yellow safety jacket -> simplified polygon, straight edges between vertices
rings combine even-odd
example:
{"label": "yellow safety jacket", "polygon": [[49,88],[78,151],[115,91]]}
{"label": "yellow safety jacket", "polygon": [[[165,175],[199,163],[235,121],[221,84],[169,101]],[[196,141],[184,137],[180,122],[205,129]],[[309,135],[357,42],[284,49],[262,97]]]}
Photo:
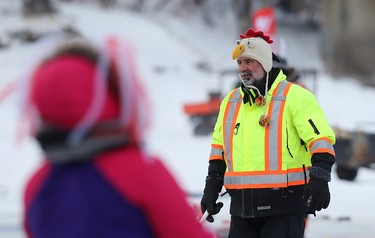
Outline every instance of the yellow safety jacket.
{"label": "yellow safety jacket", "polygon": [[227,166],[224,178],[224,185],[226,189],[269,188],[282,188],[290,186],[306,184],[307,167],[311,166],[311,157],[312,153],[326,152],[334,155],[333,145],[335,141],[335,136],[325,117],[324,113],[311,92],[286,80],[286,76],[280,71],[268,93],[266,113],[270,119],[270,123],[267,127],[263,127],[258,123],[261,116],[264,112],[264,106],[244,104],[242,99],[244,94],[240,88],[235,89],[223,99],[217,121],[212,136],[212,145],[209,160],[224,159]]}

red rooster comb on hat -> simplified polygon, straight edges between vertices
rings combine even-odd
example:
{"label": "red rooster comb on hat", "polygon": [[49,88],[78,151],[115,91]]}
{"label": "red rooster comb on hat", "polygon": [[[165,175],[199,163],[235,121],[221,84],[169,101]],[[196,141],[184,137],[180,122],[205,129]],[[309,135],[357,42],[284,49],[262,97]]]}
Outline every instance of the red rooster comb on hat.
{"label": "red rooster comb on hat", "polygon": [[240,33],[240,38],[242,39],[254,37],[259,37],[263,39],[269,44],[273,43],[273,40],[271,40],[270,36],[266,35],[261,31],[259,31],[255,32],[254,30],[250,29],[248,29],[245,35],[241,34]]}

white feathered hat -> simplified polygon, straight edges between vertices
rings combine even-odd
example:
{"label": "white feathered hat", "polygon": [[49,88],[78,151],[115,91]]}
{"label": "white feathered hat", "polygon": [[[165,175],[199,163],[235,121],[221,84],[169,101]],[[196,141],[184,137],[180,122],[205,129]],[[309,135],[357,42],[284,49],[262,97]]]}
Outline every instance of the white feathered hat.
{"label": "white feathered hat", "polygon": [[267,73],[271,70],[272,66],[272,52],[271,48],[269,44],[273,43],[269,36],[267,36],[261,31],[256,32],[251,29],[247,30],[246,35],[240,34],[241,39],[237,40],[236,45],[232,53],[232,59],[236,59],[239,57],[247,57],[256,60],[261,64],[263,68]]}

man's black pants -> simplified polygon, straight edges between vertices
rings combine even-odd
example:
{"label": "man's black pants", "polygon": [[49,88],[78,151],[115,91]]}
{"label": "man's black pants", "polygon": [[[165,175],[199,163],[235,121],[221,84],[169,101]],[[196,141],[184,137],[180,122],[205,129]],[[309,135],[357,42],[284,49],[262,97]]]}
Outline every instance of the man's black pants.
{"label": "man's black pants", "polygon": [[283,215],[266,217],[256,218],[243,218],[236,216],[231,216],[231,221],[229,234],[228,238],[294,238],[303,238],[304,236],[305,221],[306,215],[304,214],[291,214],[287,215]]}

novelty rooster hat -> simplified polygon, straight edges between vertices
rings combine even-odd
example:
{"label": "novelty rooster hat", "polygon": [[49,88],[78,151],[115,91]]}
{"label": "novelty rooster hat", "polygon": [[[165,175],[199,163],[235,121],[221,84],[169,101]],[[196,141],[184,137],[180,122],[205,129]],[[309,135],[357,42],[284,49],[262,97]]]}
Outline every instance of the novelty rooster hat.
{"label": "novelty rooster hat", "polygon": [[256,60],[261,64],[263,68],[267,73],[271,70],[272,66],[272,52],[271,48],[269,44],[273,43],[269,36],[265,35],[261,30],[256,32],[252,29],[248,29],[245,35],[240,34],[240,39],[236,41],[236,45],[232,53],[232,59],[234,60],[240,57],[247,57]]}

